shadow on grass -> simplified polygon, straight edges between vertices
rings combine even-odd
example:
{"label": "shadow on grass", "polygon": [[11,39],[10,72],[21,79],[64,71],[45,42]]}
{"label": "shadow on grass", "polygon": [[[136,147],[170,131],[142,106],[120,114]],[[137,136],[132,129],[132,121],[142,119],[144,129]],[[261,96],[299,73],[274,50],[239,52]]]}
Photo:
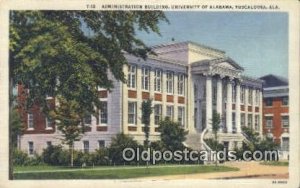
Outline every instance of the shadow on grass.
{"label": "shadow on grass", "polygon": [[214,167],[216,166],[203,166],[196,165],[194,166],[172,166],[166,167],[168,166],[154,167],[150,168],[144,167],[121,168],[121,167],[114,169],[115,168],[105,169],[98,168],[92,169],[81,169],[70,171],[59,171],[59,170],[44,172],[26,172],[26,171],[14,173],[14,179],[122,179],[135,178],[155,176],[174,175],[190,174],[201,173],[222,172],[231,171],[238,171],[238,168],[222,166]]}

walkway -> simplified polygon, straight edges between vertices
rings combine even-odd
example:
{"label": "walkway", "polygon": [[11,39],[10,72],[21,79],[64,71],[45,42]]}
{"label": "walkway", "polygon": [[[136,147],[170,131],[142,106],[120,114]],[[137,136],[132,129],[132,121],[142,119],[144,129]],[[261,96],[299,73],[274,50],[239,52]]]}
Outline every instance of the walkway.
{"label": "walkway", "polygon": [[219,164],[232,167],[236,167],[240,169],[239,171],[222,172],[214,173],[189,174],[187,175],[176,175],[166,176],[154,177],[150,177],[140,178],[143,179],[151,179],[155,180],[160,179],[166,180],[173,179],[225,179],[246,178],[281,178],[283,179],[288,178],[288,166],[279,166],[263,165],[258,162],[254,162],[253,161],[249,162],[227,162],[224,164]]}

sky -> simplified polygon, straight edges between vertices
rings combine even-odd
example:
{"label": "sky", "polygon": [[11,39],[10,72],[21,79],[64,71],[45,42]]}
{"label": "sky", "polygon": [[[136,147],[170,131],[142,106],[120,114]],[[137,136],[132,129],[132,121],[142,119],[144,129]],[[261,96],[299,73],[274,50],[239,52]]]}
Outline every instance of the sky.
{"label": "sky", "polygon": [[191,41],[227,52],[226,55],[230,57],[245,69],[244,74],[253,77],[260,77],[269,74],[274,74],[288,78],[288,14],[279,12],[263,12],[202,12],[165,12],[170,24],[164,22],[159,24],[160,30],[162,36],[152,33],[148,34],[140,31],[137,35],[149,46],[172,42],[173,37],[176,42]]}

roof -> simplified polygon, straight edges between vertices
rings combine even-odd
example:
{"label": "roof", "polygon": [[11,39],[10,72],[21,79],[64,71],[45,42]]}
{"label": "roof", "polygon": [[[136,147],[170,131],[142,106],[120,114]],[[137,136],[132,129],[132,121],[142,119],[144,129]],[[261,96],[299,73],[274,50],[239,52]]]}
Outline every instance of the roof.
{"label": "roof", "polygon": [[237,69],[244,71],[243,70],[245,69],[238,64],[232,59],[228,57],[226,57],[224,58],[210,59],[212,60],[207,59],[199,61],[192,63],[192,66],[203,65],[215,65],[225,62],[227,62]]}
{"label": "roof", "polygon": [[168,46],[175,45],[186,45],[191,44],[195,46],[209,50],[216,51],[214,52],[223,53],[224,55],[225,51],[214,48],[201,44],[191,41],[184,41],[182,42],[171,42],[155,45],[150,47],[151,49],[155,49]]}
{"label": "roof", "polygon": [[271,74],[258,78],[264,81],[263,86],[264,88],[273,87],[284,86],[288,86],[288,79],[287,79],[283,77]]}

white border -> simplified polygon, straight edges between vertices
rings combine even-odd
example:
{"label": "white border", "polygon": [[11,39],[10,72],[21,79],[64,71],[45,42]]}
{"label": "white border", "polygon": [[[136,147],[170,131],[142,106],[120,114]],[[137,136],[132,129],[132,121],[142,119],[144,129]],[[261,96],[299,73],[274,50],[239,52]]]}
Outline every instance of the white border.
{"label": "white border", "polygon": [[[299,108],[300,104],[299,99],[299,18],[299,10],[298,1],[294,0],[275,1],[271,0],[267,1],[258,0],[248,1],[204,1],[188,0],[176,1],[172,0],[166,1],[145,0],[141,1],[134,0],[126,1],[122,0],[117,2],[124,4],[177,4],[224,5],[228,4],[251,5],[262,5],[260,4],[277,5],[280,7],[280,11],[285,11],[289,13],[289,76],[290,98],[293,103],[289,107],[290,123],[297,126],[290,126],[290,142],[291,144],[290,149],[291,153],[289,171],[289,179],[287,184],[276,184],[272,186],[278,187],[299,187],[299,150],[300,146],[299,127]],[[168,181],[164,180],[158,180],[154,181],[150,180],[78,180],[74,181],[68,180],[41,180],[43,181],[36,180],[28,181],[18,180],[8,181],[8,126],[1,126],[0,149],[0,187],[46,187],[61,186],[84,187],[92,187],[96,186],[105,187],[152,187],[161,185],[165,186],[180,187],[220,187],[236,187],[240,186],[247,187],[271,187],[272,183],[272,179],[250,179],[228,180],[187,180],[189,179]],[[0,40],[1,45],[0,50],[1,63],[0,82],[1,87],[0,94],[0,103],[3,107],[0,113],[0,125],[8,125],[8,52],[9,43],[8,38],[8,13],[10,9],[21,10],[29,10],[36,9],[49,10],[53,9],[58,10],[70,9],[77,10],[86,9],[86,4],[96,4],[98,8],[101,4],[112,4],[112,0],[103,0],[99,1],[67,0],[54,1],[46,0],[5,0],[0,2],[0,31],[1,35]],[[273,11],[271,10],[258,10],[261,11]],[[234,10],[238,12],[245,10]],[[213,10],[216,11],[225,11],[223,10]],[[203,11],[210,11],[208,10],[200,10]],[[196,9],[191,11],[197,11]]]}

